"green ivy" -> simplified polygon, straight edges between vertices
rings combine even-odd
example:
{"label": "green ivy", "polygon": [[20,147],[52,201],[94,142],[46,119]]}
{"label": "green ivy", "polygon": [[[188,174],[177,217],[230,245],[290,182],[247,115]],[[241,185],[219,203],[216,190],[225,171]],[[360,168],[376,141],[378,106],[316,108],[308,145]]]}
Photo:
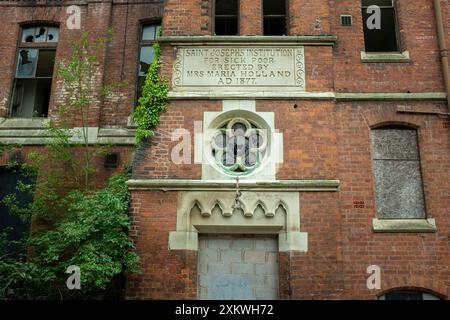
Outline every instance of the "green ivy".
{"label": "green ivy", "polygon": [[155,54],[155,58],[150,67],[142,91],[142,95],[139,99],[139,103],[132,115],[137,126],[136,139],[137,144],[139,144],[145,139],[154,136],[154,129],[160,124],[160,116],[166,109],[168,98],[169,84],[161,76],[159,72],[161,65],[160,61],[161,53],[161,48],[159,43],[155,43],[153,47]]}

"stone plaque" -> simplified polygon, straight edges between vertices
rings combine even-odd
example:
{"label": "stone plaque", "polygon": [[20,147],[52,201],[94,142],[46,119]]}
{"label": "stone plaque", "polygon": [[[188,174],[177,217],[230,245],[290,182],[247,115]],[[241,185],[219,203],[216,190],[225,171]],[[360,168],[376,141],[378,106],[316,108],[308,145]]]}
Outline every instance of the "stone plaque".
{"label": "stone plaque", "polygon": [[258,46],[233,47],[229,46],[191,46],[189,47],[178,47],[176,60],[174,65],[173,84],[174,90],[210,90],[228,88],[235,90],[247,90],[263,88],[274,89],[279,88],[284,91],[287,87],[297,91],[305,91],[305,75],[304,48],[300,46],[282,46],[278,47]]}

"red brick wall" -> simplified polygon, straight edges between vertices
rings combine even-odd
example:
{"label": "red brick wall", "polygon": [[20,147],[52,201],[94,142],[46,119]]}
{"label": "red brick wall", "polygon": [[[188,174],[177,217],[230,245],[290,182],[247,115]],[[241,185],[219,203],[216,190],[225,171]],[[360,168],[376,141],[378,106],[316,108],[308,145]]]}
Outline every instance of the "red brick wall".
{"label": "red brick wall", "polygon": [[164,9],[163,30],[165,36],[173,35],[201,35],[210,34],[210,30],[203,30],[202,26],[204,23],[204,19],[202,19],[202,0],[166,0]]}
{"label": "red brick wall", "polygon": [[[2,57],[0,64],[0,117],[6,116],[13,84],[15,63],[17,55],[17,45],[20,33],[20,25],[25,24],[50,22],[59,24],[60,30],[56,61],[60,62],[70,57],[72,44],[80,39],[82,32],[89,32],[93,39],[108,36],[108,30],[112,29],[112,43],[108,45],[106,49],[97,52],[98,63],[96,85],[109,84],[126,81],[125,87],[116,91],[114,95],[104,98],[99,96],[91,108],[89,118],[89,126],[114,127],[127,127],[127,118],[133,110],[135,98],[135,86],[137,74],[139,37],[141,23],[153,21],[160,21],[162,17],[162,2],[154,1],[114,5],[108,1],[104,2],[91,2],[87,5],[80,3],[81,13],[81,30],[68,30],[66,24],[67,15],[66,10],[67,6],[53,5],[28,5],[15,2],[0,3],[0,8],[4,25],[10,32],[6,33],[4,39],[0,45],[0,53]],[[58,118],[56,108],[65,103],[63,86],[59,82],[55,71],[49,113],[50,118]],[[72,114],[72,121],[74,125],[80,125],[80,117]]]}
{"label": "red brick wall", "polygon": [[[294,253],[280,253],[280,297],[285,298],[360,298],[375,299],[379,292],[366,289],[366,268],[374,263],[382,268],[382,290],[398,287],[426,289],[448,297],[450,284],[450,261],[449,246],[450,220],[448,216],[450,177],[450,139],[448,122],[445,117],[405,115],[394,112],[399,105],[421,110],[446,111],[445,104],[440,102],[340,102],[321,100],[257,100],[257,111],[275,113],[276,128],[284,134],[284,161],[277,175],[277,179],[341,179],[341,191],[334,193],[301,193],[301,231],[309,234],[309,250],[306,254]],[[305,46],[306,86],[308,92],[443,92],[444,88],[437,44],[433,5],[429,0],[406,1],[399,0],[398,11],[401,48],[410,52],[412,62],[403,64],[366,64],[361,62],[360,54],[364,46],[360,1],[290,0],[289,35],[335,35],[339,38],[335,47]],[[167,0],[164,7],[156,1],[125,4],[105,2],[82,5],[82,31],[93,30],[99,35],[105,35],[109,27],[113,27],[113,41],[100,56],[100,84],[124,80],[130,82],[117,96],[100,101],[93,108],[90,124],[105,127],[124,127],[134,103],[140,23],[164,17],[164,35],[211,35],[213,23],[210,15],[212,0]],[[374,234],[371,229],[376,214],[369,128],[380,123],[408,123],[418,127],[426,207],[428,216],[436,219],[438,231],[434,234]],[[142,273],[129,279],[127,294],[129,298],[196,298],[197,257],[195,252],[171,251],[167,249],[169,232],[176,229],[177,193],[134,191],[132,213],[134,225],[133,233],[142,262]],[[201,179],[201,165],[175,165],[170,160],[171,151],[178,141],[171,141],[172,130],[184,128],[193,133],[194,121],[203,121],[203,112],[221,111],[221,102],[213,100],[171,101],[167,112],[162,116],[158,134],[138,150],[134,159],[134,177],[142,179],[170,178],[175,179]],[[3,2],[0,6],[4,25],[10,32],[4,34],[0,47],[0,116],[5,115],[12,85],[20,24],[35,21],[60,22],[60,38],[57,54],[58,61],[69,56],[71,43],[80,38],[80,31],[66,30],[64,6],[30,6]],[[240,33],[247,35],[262,35],[260,1],[241,0]],[[163,53],[163,75],[170,81],[173,66],[174,50],[166,44]],[[353,14],[353,27],[340,27],[339,18],[341,14]],[[60,95],[60,87],[55,84],[50,111],[52,117]],[[446,29],[450,27],[450,7],[446,1],[442,1]],[[98,159],[99,182],[112,172],[102,168],[102,161]],[[118,147],[122,160],[131,156],[132,147]],[[353,201],[364,201],[365,208],[354,209]]]}
{"label": "red brick wall", "polygon": [[[449,172],[450,162],[450,137],[448,129],[444,127],[445,119],[434,116],[401,115],[395,112],[397,103],[340,103],[338,107],[336,117],[338,137],[339,171],[338,178],[342,180],[342,187],[340,194],[341,221],[345,293],[348,298],[369,298],[374,294],[368,291],[362,278],[367,267],[372,264],[379,265],[382,270],[382,289],[388,289],[394,287],[421,287],[436,291],[442,294],[449,294],[450,280],[448,276],[450,262],[449,247],[450,221],[448,216],[449,192],[450,176]],[[376,216],[370,142],[370,128],[380,123],[392,123],[409,124],[418,128],[419,143],[427,216],[436,219],[437,234],[374,234],[371,230],[371,220]],[[435,108],[445,111],[445,105],[433,103],[409,103],[412,107]],[[352,201],[365,201],[365,209],[355,209]]]}
{"label": "red brick wall", "polygon": [[240,26],[239,27],[240,35],[263,35],[262,6],[262,0],[240,0],[239,15],[239,22]]}
{"label": "red brick wall", "polygon": [[177,192],[156,192],[152,193],[142,192],[133,192],[133,196],[131,212],[134,226],[132,235],[137,243],[137,252],[141,259],[141,274],[130,277],[127,286],[127,298],[132,299],[197,299],[197,252],[191,251],[167,251],[169,236],[169,231],[173,231],[176,223]]}
{"label": "red brick wall", "polygon": [[[307,1],[309,0],[288,0],[289,13],[288,17],[289,25],[289,35],[326,35],[330,34],[330,24],[329,1],[323,0]],[[332,31],[331,34],[335,34]]]}
{"label": "red brick wall", "polygon": [[[331,33],[339,38],[335,51],[334,62],[335,91],[340,92],[443,92],[444,88],[438,48],[433,2],[428,0],[406,1],[400,0],[397,11],[399,36],[401,44],[401,50],[409,50],[411,58],[411,63],[370,64],[361,62],[361,51],[365,51],[363,29],[363,23],[361,15],[360,1],[353,1],[335,0],[334,5],[330,7],[330,17],[333,27]],[[352,27],[341,27],[339,20],[341,14],[352,14],[354,23]],[[450,7],[446,2],[441,1],[444,8]]]}
{"label": "red brick wall", "polygon": [[[94,171],[91,176],[91,180],[96,188],[102,188],[106,186],[109,178],[110,177],[115,174],[122,173],[133,164],[134,148],[131,146],[112,146],[106,150],[109,152],[119,154],[119,164],[117,168],[105,168],[104,165],[105,156],[100,154],[92,158],[91,165],[94,169]],[[30,153],[37,153],[44,154],[49,151],[43,146],[24,146],[6,150],[8,151],[0,154],[0,167],[4,167],[11,163],[11,155],[19,151],[25,163],[32,164],[30,158],[29,160]],[[80,156],[81,149],[74,149],[74,155],[77,159],[81,159],[81,154]],[[80,178],[83,175],[80,171]]]}

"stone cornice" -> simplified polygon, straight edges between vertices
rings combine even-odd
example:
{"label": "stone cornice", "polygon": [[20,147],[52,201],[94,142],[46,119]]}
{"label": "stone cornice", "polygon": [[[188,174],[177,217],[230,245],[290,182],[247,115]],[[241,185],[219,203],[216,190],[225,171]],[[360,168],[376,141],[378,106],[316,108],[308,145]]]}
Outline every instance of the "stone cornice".
{"label": "stone cornice", "polygon": [[173,45],[215,45],[219,44],[226,45],[226,44],[233,45],[250,45],[248,44],[269,45],[288,45],[297,44],[313,46],[334,46],[337,41],[337,37],[330,35],[305,35],[303,36],[163,36],[157,39],[161,43],[169,43]]}
{"label": "stone cornice", "polygon": [[[51,140],[48,132],[46,128],[50,120],[41,118],[27,119],[14,118],[8,119],[0,118],[0,144],[38,145],[43,145],[48,144]],[[135,130],[131,128],[110,128],[88,127],[89,140],[89,144],[94,145],[98,144],[103,145],[128,145],[133,146],[135,143]],[[76,145],[85,143],[80,138],[82,128],[73,128],[70,142]]]}
{"label": "stone cornice", "polygon": [[323,92],[298,92],[286,90],[278,90],[250,92],[228,91],[224,90],[218,91],[186,91],[188,90],[169,91],[169,98],[172,100],[181,100],[204,99],[210,100],[245,99],[270,100],[334,100],[338,102],[357,101],[446,101],[447,96],[445,92],[402,93],[345,93]]}
{"label": "stone cornice", "polygon": [[[127,183],[131,190],[143,190],[166,191],[236,191],[236,182],[233,180],[194,180],[182,179],[178,180],[168,179],[150,179],[146,180],[129,180]],[[340,180],[279,180],[271,181],[265,180],[261,181],[247,180],[243,180],[239,182],[239,189],[243,191],[268,191],[315,192],[335,192],[340,190]]]}
{"label": "stone cornice", "polygon": [[420,93],[336,93],[336,100],[339,101],[403,101],[446,101],[447,96],[445,92],[424,92]]}

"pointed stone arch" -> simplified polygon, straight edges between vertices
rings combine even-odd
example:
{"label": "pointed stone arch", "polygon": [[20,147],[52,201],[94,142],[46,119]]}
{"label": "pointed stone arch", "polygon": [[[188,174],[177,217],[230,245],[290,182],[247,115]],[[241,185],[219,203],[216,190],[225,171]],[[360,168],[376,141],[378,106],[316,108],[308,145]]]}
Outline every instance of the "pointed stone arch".
{"label": "pointed stone arch", "polygon": [[[266,234],[279,235],[279,251],[294,251],[307,252],[307,233],[300,232],[300,209],[298,192],[244,192],[239,200],[241,205],[240,213],[233,212],[233,206],[236,200],[235,192],[226,191],[220,192],[190,191],[180,193],[179,203],[177,211],[177,230],[170,233],[169,246],[172,250],[198,250],[198,233],[215,234],[227,234],[231,233],[250,234]],[[196,214],[192,211],[195,207],[197,212],[202,211],[202,214]],[[283,214],[279,213],[280,209]]]}

